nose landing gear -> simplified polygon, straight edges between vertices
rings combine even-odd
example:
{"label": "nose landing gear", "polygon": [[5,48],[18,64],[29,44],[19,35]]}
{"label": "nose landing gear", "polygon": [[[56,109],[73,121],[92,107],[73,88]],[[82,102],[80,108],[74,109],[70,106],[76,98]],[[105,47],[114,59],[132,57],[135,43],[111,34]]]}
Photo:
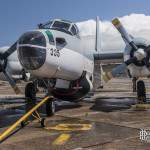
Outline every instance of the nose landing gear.
{"label": "nose landing gear", "polygon": [[[27,84],[25,88],[25,98],[26,106],[25,104],[26,109],[26,113],[27,112],[33,108],[36,104],[36,94],[37,90],[36,92],[36,87],[34,83],[31,82]],[[30,116],[29,119],[32,120],[35,118],[32,116]]]}
{"label": "nose landing gear", "polygon": [[[28,111],[36,105],[36,99],[37,87],[35,83],[33,82],[31,82],[27,84],[25,88],[25,92],[26,106],[26,111]],[[56,102],[52,101],[52,99],[50,99],[46,101],[46,114],[47,116],[51,116],[55,114],[55,107],[56,109],[55,104],[55,103]],[[31,119],[33,119],[32,116]]]}

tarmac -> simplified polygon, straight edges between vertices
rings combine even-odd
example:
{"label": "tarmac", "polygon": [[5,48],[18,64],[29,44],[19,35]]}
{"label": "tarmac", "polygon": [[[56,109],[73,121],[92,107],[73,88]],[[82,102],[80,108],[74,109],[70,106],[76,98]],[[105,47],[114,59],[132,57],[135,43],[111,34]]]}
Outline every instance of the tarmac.
{"label": "tarmac", "polygon": [[[18,127],[16,131],[10,136],[0,144],[0,150],[19,150],[17,149],[26,150],[83,150],[81,149],[90,150],[128,150],[142,150],[140,149],[149,150],[150,148],[150,141],[140,141],[140,133],[141,129],[150,129],[150,109],[142,110],[138,110],[133,106],[129,105],[129,107],[118,108],[111,105],[114,109],[108,110],[106,106],[105,110],[100,107],[95,108],[95,101],[124,101],[124,102],[131,101],[136,103],[136,93],[132,93],[132,87],[131,80],[126,78],[118,78],[112,80],[104,86],[104,89],[100,89],[95,92],[93,96],[84,98],[83,102],[76,103],[72,103],[66,102],[56,101],[57,111],[55,115],[51,117],[47,117],[45,121],[47,127],[42,128],[37,120],[35,120],[28,125],[23,128]],[[23,95],[20,95],[16,98],[12,90],[11,92],[5,92],[1,94],[0,103],[0,134],[5,130],[25,113],[25,104]],[[149,101],[150,85],[149,79],[144,79],[146,83],[148,99]],[[44,105],[40,111],[42,112],[42,116],[45,117],[44,112]],[[5,82],[6,85],[3,87],[7,90],[10,89]],[[5,91],[2,87],[1,87],[1,91]],[[9,93],[9,96],[5,94]]]}

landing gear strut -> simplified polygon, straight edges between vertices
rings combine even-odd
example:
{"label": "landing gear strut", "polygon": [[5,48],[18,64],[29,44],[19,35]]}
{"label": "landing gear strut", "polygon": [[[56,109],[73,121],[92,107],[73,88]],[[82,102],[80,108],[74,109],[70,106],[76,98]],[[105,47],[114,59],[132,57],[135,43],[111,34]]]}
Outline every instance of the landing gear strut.
{"label": "landing gear strut", "polygon": [[133,86],[133,92],[136,92],[137,90],[136,85],[137,87],[137,85],[136,81],[137,83],[137,78],[135,77],[134,76],[132,80]]}
{"label": "landing gear strut", "polygon": [[[27,84],[25,88],[25,92],[26,106],[26,111],[30,110],[32,108],[36,105],[36,99],[37,87],[35,83],[31,82]],[[55,114],[55,102],[51,100],[53,99],[49,99],[46,103],[46,114],[47,116],[51,116]]]}
{"label": "landing gear strut", "polygon": [[31,82],[27,84],[25,88],[25,92],[26,106],[26,111],[30,110],[32,108],[36,105],[36,94],[37,90],[35,84],[32,82]]}
{"label": "landing gear strut", "polygon": [[140,80],[137,82],[137,96],[139,103],[146,103],[146,90],[144,81]]}

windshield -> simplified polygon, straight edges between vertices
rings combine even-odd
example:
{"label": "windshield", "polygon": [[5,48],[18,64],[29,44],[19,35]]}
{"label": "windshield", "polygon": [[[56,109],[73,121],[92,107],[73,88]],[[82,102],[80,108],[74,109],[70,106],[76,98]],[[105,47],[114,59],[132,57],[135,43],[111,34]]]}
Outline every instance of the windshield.
{"label": "windshield", "polygon": [[19,44],[28,44],[40,46],[46,47],[46,41],[44,35],[40,32],[36,31],[32,32],[34,31],[30,32],[27,32],[21,36],[21,38],[19,40]]}
{"label": "windshield", "polygon": [[37,26],[41,29],[50,29],[53,22],[54,21],[50,21],[44,24],[40,24]]}

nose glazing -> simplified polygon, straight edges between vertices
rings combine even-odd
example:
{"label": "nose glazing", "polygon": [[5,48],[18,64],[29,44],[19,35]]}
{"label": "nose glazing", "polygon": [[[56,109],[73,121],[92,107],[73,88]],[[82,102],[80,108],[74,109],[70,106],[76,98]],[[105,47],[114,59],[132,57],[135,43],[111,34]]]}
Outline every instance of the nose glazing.
{"label": "nose glazing", "polygon": [[33,32],[28,32],[22,35],[19,40],[18,45],[18,55],[20,62],[25,69],[30,70],[34,70],[38,69],[44,64],[46,57],[46,40],[44,36],[41,32],[35,31]]}

